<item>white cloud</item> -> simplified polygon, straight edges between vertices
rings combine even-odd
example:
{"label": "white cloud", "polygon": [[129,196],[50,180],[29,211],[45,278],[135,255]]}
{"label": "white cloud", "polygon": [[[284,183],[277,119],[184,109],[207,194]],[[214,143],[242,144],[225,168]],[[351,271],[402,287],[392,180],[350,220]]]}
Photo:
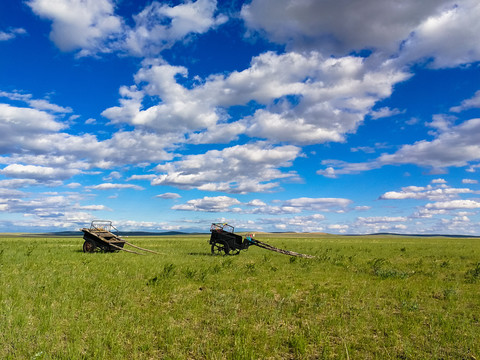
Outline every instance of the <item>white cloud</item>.
{"label": "white cloud", "polygon": [[122,30],[122,22],[121,18],[115,15],[113,3],[109,0],[30,0],[27,4],[31,7],[32,11],[36,14],[52,21],[52,30],[50,34],[50,39],[63,51],[69,51],[82,49],[85,55],[95,53],[98,51],[106,51],[104,43],[108,38],[112,36],[116,37]]}
{"label": "white cloud", "polygon": [[467,184],[478,184],[478,180],[472,179],[462,179],[462,183]]}
{"label": "white cloud", "polygon": [[126,30],[124,47],[131,53],[135,55],[142,56],[154,55],[169,47],[175,42],[181,40],[190,34],[199,34],[204,33],[212,28],[222,24],[227,20],[225,16],[215,16],[216,4],[216,0],[198,0],[194,2],[188,2],[171,7],[156,1],[153,2],[138,14],[134,16],[135,23],[135,27],[130,29]]}
{"label": "white cloud", "polygon": [[267,204],[261,200],[259,199],[254,199],[247,203],[248,206],[252,206],[257,207],[266,206]]}
{"label": "white cloud", "polygon": [[478,21],[480,14],[480,4],[475,0],[465,0],[453,2],[444,2],[450,4],[437,13],[431,12],[414,31],[408,39],[403,45],[403,49],[400,57],[400,61],[405,62],[417,61],[423,59],[432,59],[430,66],[434,68],[442,68],[453,67],[478,61],[480,60],[480,45],[478,39],[478,34],[480,34],[480,24]]}
{"label": "white cloud", "polygon": [[390,117],[401,114],[405,113],[407,111],[403,110],[403,111],[396,108],[392,109],[388,107],[383,107],[379,109],[371,112],[370,114],[372,118],[373,119],[377,119],[381,118]]}
{"label": "white cloud", "polygon": [[169,193],[165,193],[154,196],[156,197],[164,199],[177,199],[182,197],[180,195],[176,193],[172,193],[168,192]]}
{"label": "white cloud", "polygon": [[140,186],[132,184],[111,183],[103,183],[103,184],[88,186],[84,187],[87,189],[101,190],[122,189],[144,190],[144,188]]}
{"label": "white cloud", "polygon": [[332,2],[309,0],[302,1],[288,0],[255,0],[244,6],[241,14],[249,28],[264,31],[271,40],[282,43],[286,43],[292,48],[308,49],[315,48],[321,48],[331,53],[339,55],[347,53],[353,50],[376,49],[383,52],[392,53],[396,52],[402,41],[408,37],[411,32],[431,15],[437,13],[446,3],[451,5],[452,1],[429,0],[420,2],[413,0],[404,0],[401,4],[394,0],[385,0],[380,2],[373,0],[356,1],[353,5],[349,0],[341,0]]}
{"label": "white cloud", "polygon": [[[337,59],[324,57],[317,52],[302,54],[293,52],[280,55],[268,52],[253,58],[249,68],[239,72],[235,71],[228,75],[213,75],[189,90],[177,82],[177,76],[188,77],[187,68],[174,66],[157,61],[146,61],[135,76],[135,86],[121,88],[120,106],[108,108],[101,114],[115,123],[127,123],[134,126],[160,132],[190,133],[189,138],[191,143],[229,142],[243,133],[255,138],[261,138],[277,142],[286,141],[299,144],[310,144],[344,140],[345,133],[353,132],[377,101],[390,95],[395,84],[406,79],[409,75],[390,66],[388,62],[371,71],[369,62],[359,57],[349,56]],[[240,121],[227,123],[226,109],[235,105],[244,106],[253,101],[266,106]],[[142,101],[146,97],[157,103],[143,110]]]}
{"label": "white cloud", "polygon": [[220,212],[231,211],[231,207],[241,203],[237,199],[225,196],[218,196],[216,197],[204,197],[201,199],[196,199],[187,201],[187,203],[173,206],[172,209],[175,210],[196,211],[213,212]]}
{"label": "white cloud", "polygon": [[454,116],[447,115],[441,114],[434,114],[432,118],[432,122],[426,123],[426,126],[432,127],[433,128],[440,132],[449,130],[449,129],[454,123],[457,118]]}
{"label": "white cloud", "polygon": [[408,218],[401,216],[375,216],[373,217],[358,217],[354,224],[350,228],[356,232],[362,233],[369,232],[405,232],[408,228]]}
{"label": "white cloud", "polygon": [[443,132],[435,139],[431,141],[422,140],[417,142],[412,145],[404,145],[397,153],[390,155],[384,155],[379,158],[380,163],[387,164],[398,164],[413,163],[422,166],[429,166],[433,168],[442,168],[452,166],[465,166],[471,161],[480,160],[480,144],[477,142],[480,135],[480,119],[472,119],[466,121],[459,125],[450,127],[448,131]]}
{"label": "white cloud", "polygon": [[333,211],[338,212],[343,212],[352,202],[351,200],[343,198],[314,198],[302,197],[288,200],[283,202],[283,207],[291,207],[299,210],[300,211],[316,211],[329,212]]}
{"label": "white cloud", "polygon": [[480,90],[476,92],[472,98],[470,98],[462,101],[461,105],[450,108],[450,111],[458,113],[472,108],[480,108]]}
{"label": "white cloud", "polygon": [[38,110],[42,110],[49,111],[56,113],[70,113],[74,110],[68,107],[64,107],[54,104],[53,104],[48,101],[43,99],[38,99],[40,100],[32,100],[28,101],[29,105],[33,108]]}
{"label": "white cloud", "polygon": [[480,202],[473,200],[451,200],[449,201],[444,201],[440,202],[430,203],[426,205],[425,206],[426,209],[445,210],[468,209],[475,209],[480,208]]}
{"label": "white cloud", "polygon": [[32,136],[61,130],[65,126],[55,120],[53,116],[45,112],[28,108],[15,107],[5,104],[0,104],[0,132],[2,136],[0,139],[0,150],[6,153],[13,152],[15,148],[21,147],[21,145],[27,137],[30,142]]}
{"label": "white cloud", "polygon": [[340,233],[344,233],[349,229],[349,225],[343,224],[330,224],[332,225],[328,225],[328,229],[340,232]]}
{"label": "white cloud", "polygon": [[377,55],[388,57],[399,54],[398,65],[432,59],[430,65],[435,68],[450,67],[474,62],[480,60],[480,46],[478,41],[480,6],[477,0],[429,0],[423,1],[405,0],[400,3],[395,0],[386,0],[379,2],[375,0],[361,0],[352,5],[352,1],[344,0],[331,2],[308,0],[303,1],[287,0],[255,0],[243,7],[241,14],[249,28],[264,33],[270,40],[287,45],[288,50],[318,50],[328,55],[343,56],[353,51],[372,50]]}
{"label": "white cloud", "polygon": [[80,172],[79,170],[73,169],[54,168],[50,167],[38,166],[31,165],[11,164],[0,170],[0,174],[10,177],[24,179],[47,180],[51,180],[66,179]]}
{"label": "white cloud", "polygon": [[[29,0],[27,3],[35,14],[52,21],[52,26],[50,38],[61,51],[79,51],[78,56],[89,56],[116,51],[144,57],[156,55],[165,49],[169,48],[176,42],[184,39],[190,34],[200,34],[224,23],[228,19],[222,15],[215,16],[216,6],[216,0],[199,0],[170,7],[157,1],[153,1],[133,17],[135,23],[134,27],[129,27],[124,19],[115,14],[115,6],[113,1],[109,0]],[[1,33],[6,38],[12,34],[2,33]]]}
{"label": "white cloud", "polygon": [[473,193],[473,190],[467,188],[463,188],[437,187],[432,187],[430,184],[426,187],[417,187],[415,186],[405,187],[400,191],[391,191],[387,192],[380,197],[380,199],[385,200],[396,200],[413,199],[420,200],[424,199],[438,201],[444,200],[448,200],[459,196],[459,194],[466,194]]}
{"label": "white cloud", "polygon": [[367,224],[389,223],[394,222],[403,222],[407,220],[407,218],[405,217],[399,217],[401,216],[393,217],[385,216],[383,217],[358,217],[358,221]]}
{"label": "white cloud", "polygon": [[[11,92],[0,91],[0,97],[5,97],[11,100],[16,101],[21,101],[27,104],[32,108],[37,110],[60,114],[64,114],[71,113],[73,110],[69,107],[65,107],[54,104],[49,101],[45,99],[33,99],[33,96],[30,94],[26,94],[15,91]],[[78,117],[78,115],[72,115],[73,118]]]}
{"label": "white cloud", "polygon": [[320,214],[314,214],[312,215],[303,216],[285,217],[263,218],[258,220],[255,224],[255,226],[262,227],[266,225],[270,227],[273,226],[276,230],[281,231],[313,232],[320,232],[324,231],[325,225],[320,223],[326,218]]}
{"label": "white cloud", "polygon": [[378,158],[369,162],[361,163],[349,163],[336,160],[325,160],[321,163],[327,166],[326,169],[318,170],[316,174],[333,177],[343,174],[351,174],[374,169],[387,165],[414,164],[423,167],[431,167],[433,173],[443,173],[444,169],[452,166],[457,167],[467,166],[472,162],[480,160],[480,145],[477,140],[480,136],[480,118],[467,120],[460,124],[449,127],[440,133],[436,134],[436,138],[431,141],[424,140],[418,141],[411,145],[410,144],[404,145],[396,152],[392,154],[383,154]]}
{"label": "white cloud", "polygon": [[110,174],[104,177],[103,176],[103,180],[108,181],[113,180],[117,180],[121,178],[122,176],[120,172],[116,171],[112,171]]}
{"label": "white cloud", "polygon": [[95,211],[99,211],[106,210],[111,211],[111,209],[110,209],[104,205],[87,205],[83,206],[79,206],[75,208],[77,208],[80,210]]}
{"label": "white cloud", "polygon": [[26,30],[22,28],[15,28],[5,31],[0,31],[0,41],[7,41],[13,39],[19,35],[21,35],[26,34]]}
{"label": "white cloud", "polygon": [[156,178],[152,180],[152,185],[166,185],[189,189],[196,188],[208,191],[221,191],[233,193],[262,192],[267,191],[279,185],[272,180],[287,179],[297,179],[297,174],[293,172],[286,173],[279,170],[280,167],[291,167],[291,162],[299,156],[300,148],[289,145],[273,147],[263,143],[254,143],[256,144],[239,145],[221,150],[212,150],[200,155],[189,155],[180,160],[157,166],[156,170],[162,173]]}

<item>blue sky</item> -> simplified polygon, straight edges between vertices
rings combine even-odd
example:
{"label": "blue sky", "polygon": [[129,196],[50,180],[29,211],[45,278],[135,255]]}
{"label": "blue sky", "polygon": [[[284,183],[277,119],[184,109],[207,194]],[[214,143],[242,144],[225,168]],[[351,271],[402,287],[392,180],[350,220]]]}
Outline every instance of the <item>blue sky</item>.
{"label": "blue sky", "polygon": [[208,231],[211,222],[229,222],[239,230],[317,232],[357,234],[381,232],[413,233],[480,234],[480,22],[480,3],[476,0],[395,0],[319,1],[313,0],[185,1],[79,0],[13,0],[0,3],[0,232],[75,230],[95,219],[110,219],[122,230],[170,231]]}

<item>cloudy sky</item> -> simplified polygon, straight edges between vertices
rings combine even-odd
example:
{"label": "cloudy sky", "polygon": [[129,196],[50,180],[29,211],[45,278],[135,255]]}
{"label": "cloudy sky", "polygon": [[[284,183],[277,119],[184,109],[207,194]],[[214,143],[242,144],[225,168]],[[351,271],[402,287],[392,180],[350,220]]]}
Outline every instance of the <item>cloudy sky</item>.
{"label": "cloudy sky", "polygon": [[170,231],[208,231],[211,222],[229,222],[239,230],[328,232],[349,234],[383,232],[414,233],[480,234],[480,5],[479,0],[253,0],[249,1],[53,0],[13,0],[0,2],[0,232],[74,230],[86,225],[93,219],[110,219],[122,230]]}

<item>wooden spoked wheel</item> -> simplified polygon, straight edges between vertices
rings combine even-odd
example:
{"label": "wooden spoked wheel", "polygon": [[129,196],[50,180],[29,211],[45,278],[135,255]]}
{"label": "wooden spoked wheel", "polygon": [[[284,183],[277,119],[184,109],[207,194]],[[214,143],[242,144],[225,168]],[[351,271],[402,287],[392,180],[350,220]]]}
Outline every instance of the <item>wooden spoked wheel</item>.
{"label": "wooden spoked wheel", "polygon": [[91,243],[92,242],[85,241],[83,245],[83,252],[86,253],[91,253],[95,252],[96,248],[95,244]]}
{"label": "wooden spoked wheel", "polygon": [[216,242],[211,245],[211,251],[212,255],[227,255],[229,252],[229,247],[227,243],[223,242]]}

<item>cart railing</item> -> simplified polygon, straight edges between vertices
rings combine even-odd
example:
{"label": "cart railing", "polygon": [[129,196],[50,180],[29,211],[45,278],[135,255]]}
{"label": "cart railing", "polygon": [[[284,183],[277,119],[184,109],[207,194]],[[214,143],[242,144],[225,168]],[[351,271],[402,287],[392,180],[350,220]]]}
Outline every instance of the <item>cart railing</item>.
{"label": "cart railing", "polygon": [[91,222],[90,229],[92,231],[105,231],[118,234],[118,230],[112,223],[112,221],[104,220],[94,220]]}
{"label": "cart railing", "polygon": [[210,230],[211,232],[214,231],[222,230],[230,233],[234,233],[234,227],[226,223],[212,223]]}

